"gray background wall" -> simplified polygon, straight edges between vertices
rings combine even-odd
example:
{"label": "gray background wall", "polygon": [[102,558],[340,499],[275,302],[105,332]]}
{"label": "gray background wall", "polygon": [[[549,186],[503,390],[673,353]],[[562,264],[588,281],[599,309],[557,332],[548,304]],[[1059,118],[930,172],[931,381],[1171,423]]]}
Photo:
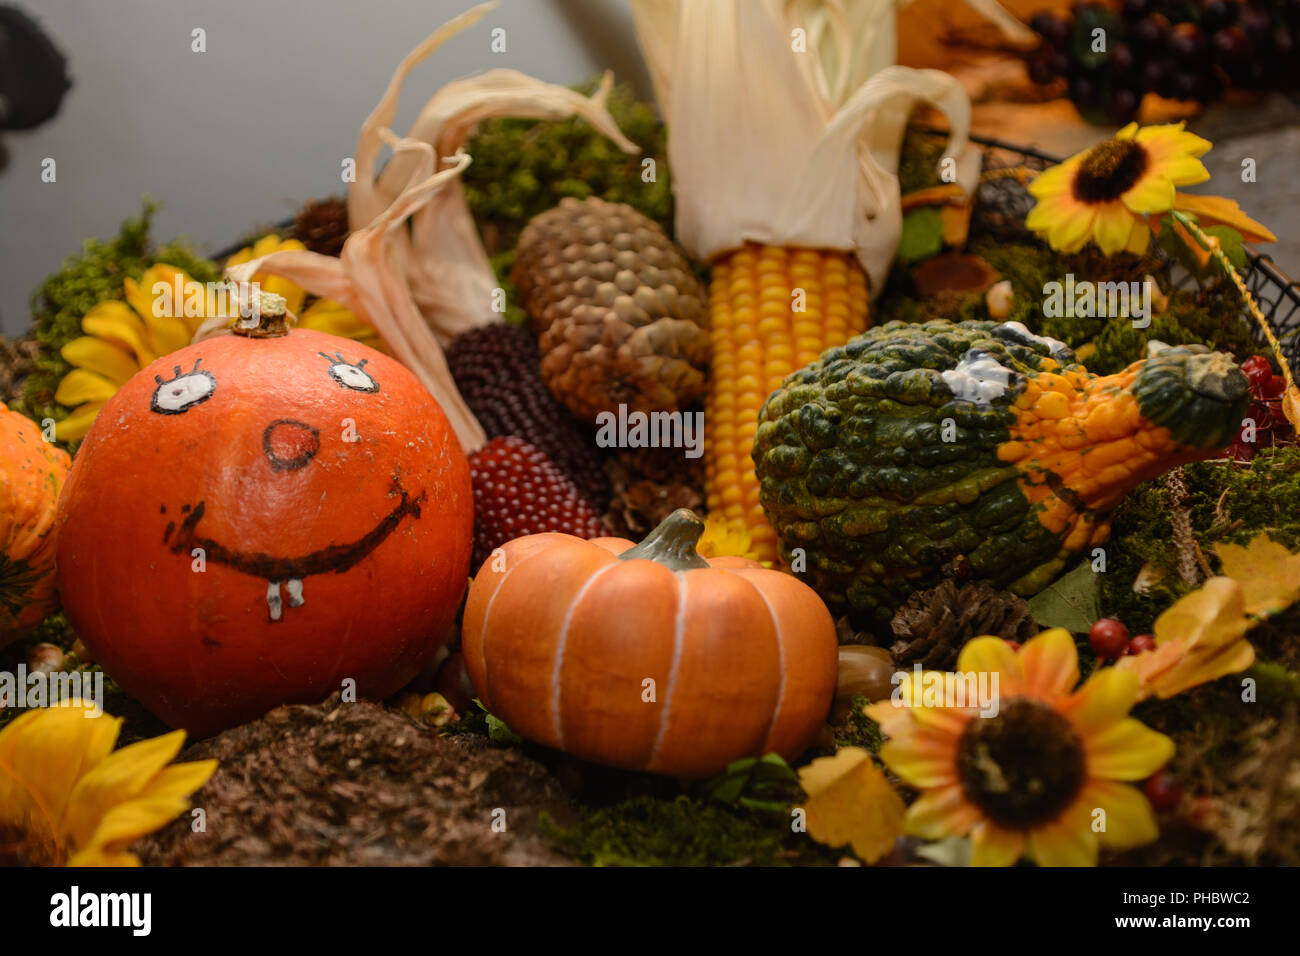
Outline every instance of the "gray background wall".
{"label": "gray background wall", "polygon": [[[74,83],[57,118],[34,131],[2,134],[7,161],[0,170],[0,330],[13,336],[27,329],[29,293],[88,237],[113,235],[122,219],[138,212],[143,193],[165,203],[155,222],[155,239],[183,234],[209,253],[242,237],[256,225],[286,218],[304,199],[343,193],[339,163],[353,151],[359,126],[378,100],[400,58],[441,23],[474,4],[468,0],[15,0],[44,26],[68,59]],[[574,83],[608,66],[648,94],[625,0],[504,0],[477,25],[454,38],[416,69],[406,84],[395,128],[404,132],[428,96],[447,80],[504,65],[555,83]],[[507,52],[490,52],[491,29],[499,25],[507,30]],[[42,183],[40,173],[45,156],[57,160],[57,182]],[[191,52],[191,30],[206,29],[207,53]]]}

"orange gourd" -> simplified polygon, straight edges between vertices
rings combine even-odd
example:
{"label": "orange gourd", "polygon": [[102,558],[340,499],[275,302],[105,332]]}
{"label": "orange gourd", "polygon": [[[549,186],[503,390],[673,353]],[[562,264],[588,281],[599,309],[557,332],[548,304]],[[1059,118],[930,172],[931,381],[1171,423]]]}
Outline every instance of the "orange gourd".
{"label": "orange gourd", "polygon": [[35,423],[0,403],[0,648],[27,635],[57,607],[54,582],[55,538],[55,508],[70,464],[68,454],[45,440]]}
{"label": "orange gourd", "polygon": [[830,613],[813,591],[795,578],[736,556],[705,560],[693,549],[704,525],[685,509],[674,512],[639,545],[620,538],[583,539],[554,533],[526,536],[509,542],[485,562],[470,589],[463,622],[463,651],[469,677],[484,706],[524,737],[584,759],[624,769],[692,778],[714,775],[736,758],[773,752],[792,759],[805,749],[827,715],[836,685],[837,639]]}
{"label": "orange gourd", "polygon": [[255,337],[229,335],[198,342],[155,362],[127,382],[101,411],[78,453],[60,504],[58,580],[69,619],[96,659],[121,686],[170,724],[203,736],[253,718],[284,702],[316,702],[354,680],[357,694],[384,697],[411,680],[445,640],[467,583],[472,527],[472,495],[467,461],[439,404],[406,368],[384,355],[352,341],[301,328],[285,332],[282,324]]}

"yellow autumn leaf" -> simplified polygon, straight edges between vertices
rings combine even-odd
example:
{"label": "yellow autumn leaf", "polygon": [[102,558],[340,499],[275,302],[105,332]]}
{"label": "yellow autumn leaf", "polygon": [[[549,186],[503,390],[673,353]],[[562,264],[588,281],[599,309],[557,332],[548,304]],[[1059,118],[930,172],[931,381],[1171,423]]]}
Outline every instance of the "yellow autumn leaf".
{"label": "yellow autumn leaf", "polygon": [[1300,599],[1300,555],[1293,554],[1284,546],[1271,540],[1266,533],[1261,533],[1251,540],[1245,547],[1226,543],[1217,544],[1216,550],[1221,562],[1223,574],[1237,581],[1243,589],[1245,613],[1266,616],[1285,610]]}
{"label": "yellow autumn leaf", "polygon": [[1294,385],[1290,385],[1284,391],[1282,398],[1282,409],[1285,416],[1292,426],[1296,434],[1300,437],[1300,390]]}
{"label": "yellow autumn leaf", "polygon": [[1246,614],[1244,589],[1234,578],[1221,576],[1209,579],[1202,587],[1184,596],[1157,618],[1153,629],[1157,645],[1155,650],[1121,659],[1115,666],[1138,674],[1143,698],[1155,694],[1162,698],[1168,698],[1188,689],[1249,667],[1255,659],[1255,651],[1244,635],[1254,622]]}
{"label": "yellow autumn leaf", "polygon": [[1223,197],[1200,195],[1181,192],[1175,192],[1174,208],[1197,216],[1202,226],[1220,224],[1228,226],[1240,233],[1245,241],[1255,243],[1263,241],[1274,242],[1277,238],[1267,227],[1245,215],[1236,201]]}
{"label": "yellow autumn leaf", "polygon": [[800,782],[808,797],[804,807],[808,834],[819,842],[835,848],[849,843],[855,854],[869,864],[889,853],[901,833],[905,809],[902,799],[892,788],[867,751],[857,747],[845,747],[838,750],[834,756],[816,759],[799,771]]}

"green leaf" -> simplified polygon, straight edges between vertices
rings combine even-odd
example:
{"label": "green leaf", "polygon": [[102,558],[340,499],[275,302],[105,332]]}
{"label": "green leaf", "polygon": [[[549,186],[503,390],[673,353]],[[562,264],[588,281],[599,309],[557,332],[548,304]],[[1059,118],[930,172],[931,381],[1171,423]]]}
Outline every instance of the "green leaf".
{"label": "green leaf", "polygon": [[[1222,265],[1213,257],[1204,268],[1200,267],[1197,257],[1174,231],[1172,217],[1166,216],[1161,220],[1161,229],[1156,243],[1169,254],[1175,257],[1186,270],[1199,278],[1223,274]],[[1201,226],[1205,234],[1217,238],[1226,257],[1235,269],[1242,272],[1248,265],[1243,245],[1244,239],[1240,232],[1227,225]],[[1196,221],[1197,217],[1184,212],[1186,218]]]}
{"label": "green leaf", "polygon": [[[1225,225],[1215,225],[1202,229],[1205,233],[1218,239],[1222,250],[1234,268],[1241,272],[1248,265],[1243,247],[1244,238],[1237,230]],[[1210,268],[1221,272],[1220,265],[1212,261]]]}
{"label": "green leaf", "polygon": [[512,731],[504,721],[489,712],[484,706],[479,699],[475,698],[474,703],[484,714],[490,740],[495,743],[506,744],[521,744],[525,741],[521,736]]}
{"label": "green leaf", "polygon": [[1062,627],[1072,632],[1079,633],[1088,632],[1100,615],[1100,578],[1087,560],[1027,601],[1030,611],[1041,628]]}
{"label": "green leaf", "polygon": [[898,260],[905,263],[913,263],[936,255],[942,250],[943,244],[942,234],[943,228],[942,219],[939,209],[933,206],[923,206],[909,212],[903,219],[901,235],[896,255]]}
{"label": "green leaf", "polygon": [[799,795],[798,776],[779,755],[771,753],[759,758],[742,758],[731,763],[721,774],[698,784],[701,795],[714,802],[766,812],[782,812]]}

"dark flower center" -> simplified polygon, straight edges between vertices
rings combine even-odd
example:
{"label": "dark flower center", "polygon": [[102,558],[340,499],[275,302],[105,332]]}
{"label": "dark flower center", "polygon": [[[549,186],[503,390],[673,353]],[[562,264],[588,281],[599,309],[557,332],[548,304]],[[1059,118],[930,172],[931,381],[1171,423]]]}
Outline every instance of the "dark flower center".
{"label": "dark flower center", "polygon": [[998,826],[1016,830],[1026,830],[1055,819],[1079,793],[1086,776],[1085,757],[1082,744],[1069,722],[1052,708],[1025,697],[1004,701],[996,717],[973,719],[960,740],[956,762],[965,796]]}
{"label": "dark flower center", "polygon": [[1108,202],[1118,199],[1141,179],[1148,166],[1148,153],[1137,141],[1109,139],[1092,148],[1084,157],[1075,173],[1073,188],[1074,197],[1081,202],[1095,204]]}
{"label": "dark flower center", "polygon": [[52,866],[56,861],[50,848],[34,844],[26,830],[17,826],[0,824],[0,867],[28,866]]}

